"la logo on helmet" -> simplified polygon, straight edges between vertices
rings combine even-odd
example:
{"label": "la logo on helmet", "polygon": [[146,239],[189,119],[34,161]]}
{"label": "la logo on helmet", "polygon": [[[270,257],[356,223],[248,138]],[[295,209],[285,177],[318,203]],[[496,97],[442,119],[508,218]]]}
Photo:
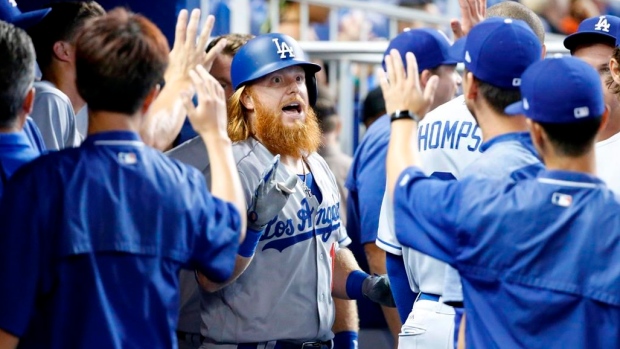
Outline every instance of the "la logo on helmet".
{"label": "la logo on helmet", "polygon": [[609,32],[610,25],[607,20],[605,16],[600,16],[599,19],[598,23],[596,24],[594,29],[597,30],[601,31],[601,30],[605,32]]}
{"label": "la logo on helmet", "polygon": [[283,59],[287,58],[286,54],[288,54],[288,58],[292,58],[295,57],[293,50],[289,45],[285,42],[280,43],[278,38],[271,39],[275,44],[277,48],[277,53],[280,54],[280,58]]}

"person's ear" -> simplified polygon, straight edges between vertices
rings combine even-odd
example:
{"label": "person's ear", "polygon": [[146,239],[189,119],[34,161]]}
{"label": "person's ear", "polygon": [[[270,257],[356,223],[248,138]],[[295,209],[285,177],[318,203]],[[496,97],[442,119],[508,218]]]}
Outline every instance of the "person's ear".
{"label": "person's ear", "polygon": [[253,98],[250,93],[248,93],[246,89],[241,93],[240,100],[241,104],[248,110],[253,111],[255,108]]}
{"label": "person's ear", "polygon": [[145,99],[142,105],[141,110],[142,113],[145,114],[147,113],[150,107],[155,100],[159,94],[161,87],[158,83],[156,86],[151,89]]}
{"label": "person's ear", "polygon": [[422,72],[419,79],[421,88],[424,89],[428,81],[433,74],[432,74],[430,70],[426,69],[422,71]]}
{"label": "person's ear", "polygon": [[476,99],[478,94],[478,84],[474,78],[473,73],[469,72],[467,72],[467,73],[463,78],[463,93],[466,99]]}
{"label": "person's ear", "polygon": [[547,147],[548,138],[541,125],[530,119],[526,119],[527,124],[529,129],[532,142],[538,153],[543,157],[544,154]]}
{"label": "person's ear", "polygon": [[64,61],[66,62],[71,60],[71,49],[70,44],[64,41],[58,41],[54,43],[53,48],[53,53],[57,60]]}

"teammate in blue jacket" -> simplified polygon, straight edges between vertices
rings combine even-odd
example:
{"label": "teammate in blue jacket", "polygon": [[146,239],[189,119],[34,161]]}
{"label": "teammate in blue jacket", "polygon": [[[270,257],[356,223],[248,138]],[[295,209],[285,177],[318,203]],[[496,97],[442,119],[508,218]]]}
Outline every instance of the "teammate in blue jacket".
{"label": "teammate in blue jacket", "polygon": [[[89,106],[89,134],[82,146],[42,156],[19,169],[9,181],[0,205],[0,313],[0,346],[27,348],[127,348],[131,347],[176,348],[175,330],[178,310],[178,274],[181,267],[192,267],[216,283],[231,277],[240,240],[245,236],[245,204],[226,131],[226,113],[223,91],[216,80],[201,71],[201,76],[191,73],[200,97],[198,107],[191,114],[198,131],[206,140],[214,170],[211,195],[200,172],[173,160],[144,144],[137,135],[168,64],[169,47],[164,37],[154,24],[143,17],[119,9],[90,22],[79,35],[76,44],[77,87]],[[28,84],[23,84],[23,94],[28,91]]]}
{"label": "teammate in blue jacket", "polygon": [[[393,193],[397,236],[401,243],[454,266],[462,275],[467,315],[467,344],[477,348],[545,348],[560,345],[576,348],[604,348],[620,346],[619,337],[607,335],[620,326],[620,267],[610,262],[620,257],[620,202],[594,174],[594,141],[607,118],[599,76],[587,63],[571,57],[544,60],[528,67],[521,79],[522,100],[506,108],[506,114],[526,114],[532,139],[547,168],[534,179],[516,181],[484,179],[473,177],[447,182],[429,178],[414,166],[420,164],[415,139],[416,120],[424,116],[434,92],[432,87],[422,92],[414,69],[409,68],[406,77],[399,54],[395,51],[388,59],[388,78],[382,81],[387,110],[394,115],[387,165],[388,190]],[[407,66],[415,66],[415,58],[410,54]],[[396,110],[409,111],[394,114]]]}
{"label": "teammate in blue jacket", "polygon": [[[27,116],[32,109],[34,98],[34,90],[32,86],[34,79],[34,62],[35,54],[31,40],[24,31],[5,22],[0,21],[0,90],[2,94],[0,101],[0,198],[8,180],[17,169],[40,155],[40,151],[32,145],[30,138],[24,126],[27,125]],[[29,130],[36,131],[36,126]]]}

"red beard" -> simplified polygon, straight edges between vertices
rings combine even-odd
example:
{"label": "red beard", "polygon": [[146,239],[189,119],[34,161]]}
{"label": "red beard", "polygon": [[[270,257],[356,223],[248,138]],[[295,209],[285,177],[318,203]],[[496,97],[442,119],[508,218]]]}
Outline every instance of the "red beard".
{"label": "red beard", "polygon": [[[317,151],[321,142],[321,133],[316,116],[312,108],[309,107],[299,98],[287,101],[275,109],[270,109],[261,104],[259,100],[254,97],[255,116],[254,129],[254,134],[263,145],[273,154],[277,154],[299,158],[303,156]],[[287,104],[292,102],[299,102],[305,115],[305,120],[296,120],[293,125],[284,125],[282,119],[282,108]]]}

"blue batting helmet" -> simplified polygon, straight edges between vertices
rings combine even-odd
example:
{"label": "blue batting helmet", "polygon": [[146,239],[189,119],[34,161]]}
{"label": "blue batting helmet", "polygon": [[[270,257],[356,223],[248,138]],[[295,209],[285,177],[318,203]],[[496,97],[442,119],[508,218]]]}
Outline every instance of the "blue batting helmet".
{"label": "blue batting helmet", "polygon": [[314,105],[316,101],[318,91],[316,82],[315,73],[322,69],[319,65],[309,62],[305,54],[297,42],[289,36],[277,33],[271,33],[258,36],[250,40],[240,48],[233,58],[231,65],[231,76],[233,87],[236,90],[242,86],[278,70],[292,66],[302,66],[306,72],[306,81],[310,105]]}

